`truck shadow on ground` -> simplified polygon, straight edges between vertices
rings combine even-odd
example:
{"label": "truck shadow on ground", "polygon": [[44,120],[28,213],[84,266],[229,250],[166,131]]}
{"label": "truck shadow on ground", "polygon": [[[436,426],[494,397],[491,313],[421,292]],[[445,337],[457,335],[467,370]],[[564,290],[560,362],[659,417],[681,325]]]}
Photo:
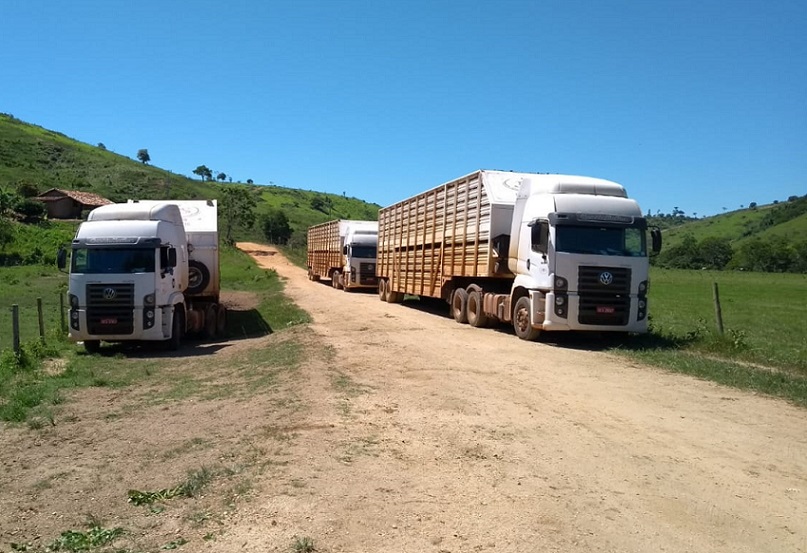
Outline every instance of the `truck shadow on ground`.
{"label": "truck shadow on ground", "polygon": [[[539,343],[560,348],[587,351],[606,351],[616,349],[635,351],[651,349],[676,349],[684,347],[695,339],[694,338],[682,337],[671,338],[654,333],[652,330],[646,334],[633,334],[621,332],[542,332],[537,341]],[[421,312],[444,319],[450,319],[448,302],[438,299],[425,297],[421,298],[406,296],[403,305]],[[508,324],[503,323],[480,330],[491,331],[510,335],[516,340],[514,329]]]}
{"label": "truck shadow on ground", "polygon": [[[106,357],[113,357],[120,354],[130,358],[178,358],[202,356],[206,356],[231,346],[234,341],[262,337],[273,333],[273,329],[256,309],[228,309],[226,334],[218,338],[208,339],[192,335],[185,337],[180,348],[175,351],[168,350],[164,342],[148,342],[140,341],[104,343],[97,354]],[[91,355],[82,351],[81,355]]]}

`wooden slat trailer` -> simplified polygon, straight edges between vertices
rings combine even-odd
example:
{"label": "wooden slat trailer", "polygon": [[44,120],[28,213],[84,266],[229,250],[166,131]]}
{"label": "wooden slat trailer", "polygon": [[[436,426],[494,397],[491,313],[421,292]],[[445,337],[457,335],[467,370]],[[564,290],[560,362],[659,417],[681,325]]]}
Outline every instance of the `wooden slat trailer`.
{"label": "wooden slat trailer", "polygon": [[478,171],[380,210],[377,271],[380,297],[391,302],[401,301],[404,294],[408,294],[449,300],[453,290],[470,282],[485,281],[489,287],[508,289],[514,277],[506,265],[506,242],[496,243],[496,238],[509,235],[516,192],[502,178],[495,189],[483,177],[483,171]]}

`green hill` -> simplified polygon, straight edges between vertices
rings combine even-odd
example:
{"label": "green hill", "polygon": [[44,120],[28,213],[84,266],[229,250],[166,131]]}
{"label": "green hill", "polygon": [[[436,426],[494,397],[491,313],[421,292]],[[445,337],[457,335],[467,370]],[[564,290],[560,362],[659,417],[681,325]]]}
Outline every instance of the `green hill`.
{"label": "green hill", "polygon": [[[700,219],[688,219],[677,225],[663,229],[664,250],[655,262],[660,266],[682,268],[743,269],[782,272],[807,272],[807,196],[791,196],[787,201],[752,207]],[[654,222],[651,216],[650,223]]]}
{"label": "green hill", "polygon": [[[131,198],[146,199],[221,199],[224,188],[240,187],[249,191],[256,199],[256,211],[259,218],[274,208],[282,210],[288,219],[298,243],[308,226],[335,218],[376,219],[379,206],[358,199],[329,194],[280,187],[226,183],[188,178],[129,158],[106,150],[102,145],[94,146],[71,139],[63,134],[21,121],[8,114],[0,114],[0,191],[15,192],[23,185],[41,192],[54,188],[92,192],[118,202]],[[237,228],[236,238],[260,238],[260,224],[253,229]]]}

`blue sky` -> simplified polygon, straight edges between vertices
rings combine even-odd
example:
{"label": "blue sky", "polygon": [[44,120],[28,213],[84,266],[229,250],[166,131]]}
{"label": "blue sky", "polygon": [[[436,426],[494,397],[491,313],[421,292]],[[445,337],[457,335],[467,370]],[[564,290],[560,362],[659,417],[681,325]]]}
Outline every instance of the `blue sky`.
{"label": "blue sky", "polygon": [[494,0],[235,0],[223,1],[0,0],[0,65],[3,71],[0,111],[133,158],[139,149],[147,147],[154,165],[188,176],[201,163],[235,180],[337,193],[387,205],[480,168],[589,175],[621,182],[646,210],[668,212],[677,206],[688,214],[708,215],[807,193],[807,3],[803,0]]}

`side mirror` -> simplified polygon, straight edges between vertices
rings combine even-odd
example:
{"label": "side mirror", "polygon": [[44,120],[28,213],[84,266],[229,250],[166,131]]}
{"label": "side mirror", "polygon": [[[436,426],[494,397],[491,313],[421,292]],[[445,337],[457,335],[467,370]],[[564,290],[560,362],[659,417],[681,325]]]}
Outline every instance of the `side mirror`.
{"label": "side mirror", "polygon": [[64,247],[60,247],[57,253],[57,266],[60,271],[64,271],[66,267],[67,256],[67,252]]}
{"label": "side mirror", "polygon": [[343,250],[342,251],[343,255],[348,255],[348,246],[343,246]]}
{"label": "side mirror", "polygon": [[660,228],[654,226],[651,230],[652,252],[655,256],[661,251],[662,247],[662,236]]}

